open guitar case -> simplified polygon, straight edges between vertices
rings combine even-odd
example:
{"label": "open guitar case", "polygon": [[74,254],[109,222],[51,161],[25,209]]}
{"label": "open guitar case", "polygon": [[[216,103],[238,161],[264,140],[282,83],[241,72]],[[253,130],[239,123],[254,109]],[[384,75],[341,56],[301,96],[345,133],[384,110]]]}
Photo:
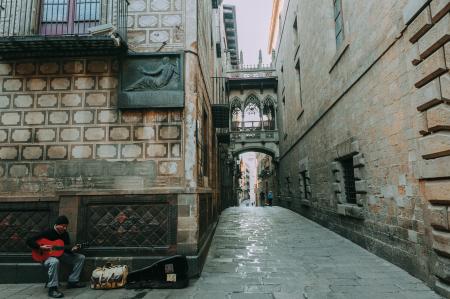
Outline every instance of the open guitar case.
{"label": "open guitar case", "polygon": [[127,273],[127,282],[124,288],[131,289],[143,289],[147,288],[162,289],[179,289],[187,287],[189,283],[188,272],[188,265],[186,257],[181,255],[177,255],[171,257],[162,259],[145,268]]}

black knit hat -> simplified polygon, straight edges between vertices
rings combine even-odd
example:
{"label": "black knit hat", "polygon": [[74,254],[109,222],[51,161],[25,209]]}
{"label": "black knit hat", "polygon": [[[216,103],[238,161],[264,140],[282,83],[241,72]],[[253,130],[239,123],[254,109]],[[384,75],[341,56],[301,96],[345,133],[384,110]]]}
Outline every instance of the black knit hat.
{"label": "black knit hat", "polygon": [[69,222],[68,218],[64,215],[60,215],[55,221],[55,225],[66,224],[70,223]]}

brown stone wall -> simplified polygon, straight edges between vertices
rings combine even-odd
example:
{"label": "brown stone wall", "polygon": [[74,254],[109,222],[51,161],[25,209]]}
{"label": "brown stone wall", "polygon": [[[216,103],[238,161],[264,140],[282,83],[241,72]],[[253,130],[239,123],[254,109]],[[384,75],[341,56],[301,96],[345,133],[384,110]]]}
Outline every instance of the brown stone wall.
{"label": "brown stone wall", "polygon": [[4,195],[31,193],[35,196],[48,195],[57,191],[94,191],[114,189],[136,191],[159,187],[179,187],[183,185],[182,140],[183,136],[182,111],[121,111],[116,108],[116,93],[118,81],[117,61],[110,58],[89,58],[68,60],[28,62],[29,61],[3,62],[0,66],[2,92],[0,96],[0,192]]}
{"label": "brown stone wall", "polygon": [[[283,138],[280,142],[280,161],[278,170],[279,192],[276,196],[277,203],[300,212],[403,268],[432,285],[443,294],[449,295],[449,278],[448,179],[449,175],[448,108],[446,96],[449,84],[448,79],[448,10],[450,6],[448,1],[431,0],[411,23],[403,19],[410,3],[427,1],[380,1],[356,4],[343,0],[343,13],[346,38],[341,47],[336,48],[332,1],[301,1],[290,1],[287,13],[283,15],[284,29],[277,59],[280,83],[278,98],[285,99],[280,105],[278,116],[282,121]],[[352,160],[355,183],[355,202],[347,202],[342,164],[343,159]],[[300,61],[303,111],[298,113],[295,91],[298,86],[294,65]],[[301,172],[306,170],[309,175],[311,198],[309,204],[302,201]],[[292,24],[297,15],[300,41],[296,47],[291,47],[293,40]]]}
{"label": "brown stone wall", "polygon": [[414,86],[417,87],[416,93],[421,95],[421,101],[416,104],[417,111],[415,117],[420,124],[419,133],[423,136],[418,139],[418,160],[417,175],[421,182],[421,191],[425,199],[425,205],[427,216],[427,231],[432,250],[431,269],[435,282],[435,287],[444,294],[450,297],[450,181],[447,177],[450,177],[450,105],[450,76],[448,72],[450,65],[450,7],[450,1],[435,0],[430,2],[412,22],[407,32],[411,46],[414,50],[411,56],[412,62],[416,65],[415,69]]}

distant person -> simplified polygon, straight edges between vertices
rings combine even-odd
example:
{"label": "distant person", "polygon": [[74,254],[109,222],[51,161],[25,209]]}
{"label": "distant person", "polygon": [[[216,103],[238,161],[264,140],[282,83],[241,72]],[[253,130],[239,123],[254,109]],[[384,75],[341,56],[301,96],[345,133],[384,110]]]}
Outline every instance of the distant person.
{"label": "distant person", "polygon": [[260,193],[260,202],[263,207],[265,204],[265,193],[266,192],[262,191]]}
{"label": "distant person", "polygon": [[270,206],[272,206],[273,196],[273,195],[272,191],[269,191],[267,197],[269,207]]}

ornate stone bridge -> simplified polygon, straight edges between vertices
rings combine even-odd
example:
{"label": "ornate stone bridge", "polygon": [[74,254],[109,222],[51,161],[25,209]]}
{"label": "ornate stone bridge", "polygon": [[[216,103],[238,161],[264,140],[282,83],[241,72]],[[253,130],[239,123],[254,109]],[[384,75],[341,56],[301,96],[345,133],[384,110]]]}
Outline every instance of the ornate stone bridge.
{"label": "ornate stone bridge", "polygon": [[277,79],[275,69],[271,66],[258,65],[258,66],[241,66],[232,69],[227,72],[227,79],[226,83],[229,107],[229,132],[230,136],[229,155],[235,157],[242,153],[251,151],[264,153],[270,155],[276,160],[279,156],[278,144],[279,140],[278,130],[276,120],[277,102]]}

